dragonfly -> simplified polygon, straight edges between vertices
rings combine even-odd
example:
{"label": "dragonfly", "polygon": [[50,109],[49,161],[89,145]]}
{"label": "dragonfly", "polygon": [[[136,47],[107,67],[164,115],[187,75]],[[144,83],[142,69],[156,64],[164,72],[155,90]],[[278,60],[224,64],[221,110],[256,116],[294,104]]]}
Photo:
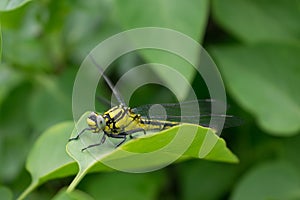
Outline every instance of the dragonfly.
{"label": "dragonfly", "polygon": [[[99,143],[92,144],[82,149],[82,151],[94,147],[101,145],[105,142],[107,137],[113,138],[117,138],[121,140],[116,146],[116,148],[123,144],[129,135],[130,140],[134,138],[133,133],[142,132],[145,134],[149,131],[160,131],[165,130],[183,123],[189,123],[198,124],[202,126],[209,127],[209,124],[211,117],[218,120],[225,120],[224,128],[238,126],[241,124],[241,120],[232,115],[212,114],[211,111],[211,104],[216,102],[216,100],[210,99],[200,99],[177,103],[151,104],[143,105],[135,108],[131,108],[126,105],[119,91],[114,86],[108,77],[104,73],[103,69],[97,64],[93,57],[90,58],[95,66],[96,65],[105,81],[109,87],[111,89],[119,104],[114,106],[102,114],[95,112],[91,112],[86,119],[87,127],[82,130],[74,137],[69,139],[69,141],[78,140],[82,134],[88,131],[95,133],[104,133]],[[154,105],[158,105],[164,109],[165,113],[163,114],[149,115],[149,111]],[[200,114],[193,114],[196,103],[199,106]],[[186,115],[180,114],[182,109]]]}

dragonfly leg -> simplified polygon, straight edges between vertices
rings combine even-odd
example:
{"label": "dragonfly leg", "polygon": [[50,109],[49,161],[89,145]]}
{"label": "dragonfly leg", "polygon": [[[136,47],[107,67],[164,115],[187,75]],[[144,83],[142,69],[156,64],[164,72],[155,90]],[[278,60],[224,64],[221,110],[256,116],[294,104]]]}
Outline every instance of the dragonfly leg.
{"label": "dragonfly leg", "polygon": [[129,135],[130,139],[134,139],[135,137],[131,134]]}
{"label": "dragonfly leg", "polygon": [[102,144],[105,142],[107,133],[104,133],[101,139],[100,143],[93,144],[86,147],[81,150],[83,151],[89,148],[101,145]]}
{"label": "dragonfly leg", "polygon": [[124,136],[124,138],[120,143],[116,145],[116,149],[118,147],[126,141],[126,136]]}
{"label": "dragonfly leg", "polygon": [[146,136],[146,131],[142,128],[137,128],[139,129],[135,129],[123,132],[119,133],[121,134],[130,135],[128,136],[133,137],[132,134],[135,133],[143,131],[143,132]]}
{"label": "dragonfly leg", "polygon": [[83,130],[78,133],[76,137],[71,138],[70,137],[68,141],[70,142],[70,141],[74,140],[78,140],[81,134],[82,135],[85,131],[92,130],[91,128],[84,128]]}
{"label": "dragonfly leg", "polygon": [[106,135],[104,134],[102,137],[101,141],[100,142],[100,143],[93,144],[86,147],[81,150],[82,151],[83,151],[89,148],[93,147],[98,146],[104,143],[106,139]]}
{"label": "dragonfly leg", "polygon": [[82,151],[84,151],[89,148],[101,145],[103,143],[101,142],[99,143],[93,144],[86,147],[81,150]]}
{"label": "dragonfly leg", "polygon": [[86,147],[81,150],[83,151],[89,148],[101,145],[102,144],[105,142],[106,136],[107,135],[108,137],[117,138],[123,139],[120,143],[115,146],[118,147],[126,141],[126,137],[128,134],[131,139],[134,138],[132,135],[134,133],[143,131],[145,135],[146,133],[146,131],[144,129],[140,128],[138,129],[134,129],[129,131],[118,133],[120,134],[113,134],[105,133],[102,138],[100,143],[93,144]]}
{"label": "dragonfly leg", "polygon": [[101,140],[101,144],[103,144],[105,142],[106,138],[106,134],[104,133]]}
{"label": "dragonfly leg", "polygon": [[117,134],[119,135],[109,134],[108,135],[109,137],[116,138],[122,138],[123,140],[118,144],[115,146],[117,147],[124,143],[126,140],[126,138],[127,134],[121,133]]}
{"label": "dragonfly leg", "polygon": [[146,131],[144,129],[140,128],[136,129],[135,129],[124,132],[122,132],[117,135],[110,134],[109,137],[120,138],[125,138],[117,145],[115,146],[117,147],[124,143],[126,140],[126,136],[129,135],[130,139],[135,138],[131,135],[134,133],[135,133],[143,131],[145,135],[146,133]]}
{"label": "dragonfly leg", "polygon": [[[125,138],[128,134],[130,138],[131,139],[136,138],[131,134],[143,131],[145,135],[146,133],[146,131],[144,129],[140,128],[136,129],[135,129],[124,132],[119,133],[119,135],[125,135]],[[121,143],[117,145],[117,147],[121,145],[121,144],[125,142],[126,138],[125,139],[125,140],[121,142]]]}

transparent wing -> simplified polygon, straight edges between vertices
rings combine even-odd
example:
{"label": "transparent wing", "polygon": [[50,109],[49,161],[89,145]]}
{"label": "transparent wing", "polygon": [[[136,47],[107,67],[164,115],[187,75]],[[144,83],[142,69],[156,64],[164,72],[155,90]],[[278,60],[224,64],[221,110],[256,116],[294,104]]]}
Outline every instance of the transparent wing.
{"label": "transparent wing", "polygon": [[[224,127],[227,128],[241,125],[243,122],[240,118],[230,115],[224,115],[215,111],[212,113],[211,107],[213,103],[215,107],[219,108],[223,108],[223,110],[227,107],[225,103],[217,100],[211,99],[197,99],[199,100],[189,101],[178,103],[154,104],[149,104],[145,105],[132,109],[132,111],[146,118],[157,120],[163,120],[180,122],[198,124],[209,128],[211,119],[213,120],[213,124],[217,124],[225,121]],[[200,113],[195,108],[198,104]]]}
{"label": "transparent wing", "polygon": [[[210,114],[212,115],[207,115],[201,116],[203,115],[193,116],[167,116],[166,120],[169,121],[173,121],[185,123],[189,123],[198,124],[202,126],[206,127],[217,128],[213,125],[219,124],[224,121],[224,125],[223,128],[227,128],[239,126],[243,124],[244,123],[243,120],[235,116],[230,115],[226,115]],[[151,119],[161,120],[165,120],[164,116],[158,117],[160,116],[155,116],[155,118],[151,117]],[[214,122],[212,123],[211,124],[211,119]]]}
{"label": "transparent wing", "polygon": [[181,116],[181,109],[185,114],[186,115],[195,115],[195,107],[199,105],[199,110],[201,114],[202,115],[206,115],[211,113],[211,106],[213,102],[215,106],[221,107],[219,106],[226,106],[226,104],[220,101],[215,100],[211,99],[198,99],[196,100],[188,101],[177,103],[172,103],[152,104],[148,104],[137,107],[133,109],[132,110],[137,113],[141,114],[143,116],[148,116],[149,110],[154,107],[152,106],[158,105],[162,106],[168,115],[172,116]]}

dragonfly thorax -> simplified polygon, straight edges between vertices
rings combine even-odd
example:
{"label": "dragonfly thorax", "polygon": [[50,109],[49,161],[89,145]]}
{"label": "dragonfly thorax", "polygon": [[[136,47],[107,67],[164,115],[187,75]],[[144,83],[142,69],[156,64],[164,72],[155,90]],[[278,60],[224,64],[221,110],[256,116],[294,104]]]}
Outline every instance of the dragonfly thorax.
{"label": "dragonfly thorax", "polygon": [[104,129],[106,125],[106,123],[103,117],[95,112],[91,112],[87,119],[87,123],[89,127],[90,127],[92,131],[96,133],[99,132],[99,131]]}
{"label": "dragonfly thorax", "polygon": [[133,113],[129,107],[123,105],[119,105],[114,107],[113,107],[107,111],[103,114],[103,117],[106,122],[106,126],[103,131],[109,133],[114,134],[118,134],[125,131],[125,132],[130,129],[134,129],[139,128],[140,116],[141,115]]}

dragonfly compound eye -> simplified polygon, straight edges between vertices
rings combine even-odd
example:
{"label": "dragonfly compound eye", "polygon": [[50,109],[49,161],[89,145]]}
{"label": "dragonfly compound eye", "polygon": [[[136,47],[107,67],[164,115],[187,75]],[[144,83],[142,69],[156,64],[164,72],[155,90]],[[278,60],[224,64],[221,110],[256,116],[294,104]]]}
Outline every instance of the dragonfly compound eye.
{"label": "dragonfly compound eye", "polygon": [[97,118],[97,125],[100,129],[104,129],[104,128],[106,125],[104,118],[100,115],[98,115]]}
{"label": "dragonfly compound eye", "polygon": [[97,128],[97,118],[98,114],[94,112],[91,112],[87,119],[87,123],[89,127],[96,130]]}

